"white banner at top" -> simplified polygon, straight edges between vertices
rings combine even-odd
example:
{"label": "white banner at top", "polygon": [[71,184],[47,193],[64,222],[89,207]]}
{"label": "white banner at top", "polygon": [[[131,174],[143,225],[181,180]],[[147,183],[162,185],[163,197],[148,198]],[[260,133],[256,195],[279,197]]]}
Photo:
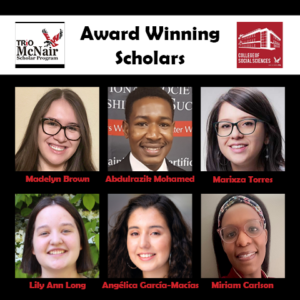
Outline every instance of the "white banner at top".
{"label": "white banner at top", "polygon": [[1,38],[0,57],[0,74],[112,74],[116,75],[129,74],[157,74],[161,75],[168,74],[174,75],[185,74],[197,75],[208,74],[300,74],[300,68],[299,48],[300,40],[297,36],[300,25],[300,16],[0,16],[0,34]]}

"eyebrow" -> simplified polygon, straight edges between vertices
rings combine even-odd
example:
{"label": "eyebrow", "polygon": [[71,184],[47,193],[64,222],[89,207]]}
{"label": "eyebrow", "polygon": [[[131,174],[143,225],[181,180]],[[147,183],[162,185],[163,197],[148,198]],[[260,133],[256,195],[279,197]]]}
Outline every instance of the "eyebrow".
{"label": "eyebrow", "polygon": [[[71,223],[62,223],[58,225],[61,226],[71,226],[75,228],[75,226]],[[44,225],[42,225],[36,228],[36,230],[38,230],[42,228],[48,228],[50,227],[46,224]]]}
{"label": "eyebrow", "polygon": [[[248,219],[244,222],[247,223],[250,221],[255,221],[253,220],[261,221],[261,219],[259,218],[257,219]],[[227,225],[222,226],[222,227],[231,226],[229,225],[237,226],[233,224],[229,224]]]}
{"label": "eyebrow", "polygon": [[[248,119],[253,119],[256,117],[252,116],[244,116],[240,118],[239,119],[239,120]],[[231,122],[229,121],[233,119],[228,118],[224,118],[226,119],[222,119],[217,122],[224,121],[228,121]]]}
{"label": "eyebrow", "polygon": [[[58,120],[58,119],[50,117],[44,117],[44,118],[53,120],[58,122],[60,123],[62,122]],[[79,124],[78,123],[70,122],[69,121],[68,125],[65,126],[74,125],[75,125],[79,127]]]}
{"label": "eyebrow", "polygon": [[[148,121],[149,117],[148,116],[144,116],[141,115],[134,117],[134,120],[139,119],[137,118],[147,119]],[[172,118],[163,116],[160,116],[160,119],[163,120],[168,120],[172,121]]]}
{"label": "eyebrow", "polygon": [[[164,227],[159,225],[152,225],[154,226],[149,226],[149,228],[159,228],[164,229]],[[133,229],[139,229],[139,227],[137,226],[132,226],[128,228],[128,230]]]}

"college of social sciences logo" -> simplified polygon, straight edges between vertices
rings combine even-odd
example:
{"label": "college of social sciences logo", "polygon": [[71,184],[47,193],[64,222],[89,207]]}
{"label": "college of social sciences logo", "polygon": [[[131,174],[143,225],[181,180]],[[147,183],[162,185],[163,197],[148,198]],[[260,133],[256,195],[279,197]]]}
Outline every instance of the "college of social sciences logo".
{"label": "college of social sciences logo", "polygon": [[283,22],[237,22],[237,68],[283,68]]}
{"label": "college of social sciences logo", "polygon": [[48,22],[44,23],[38,22],[16,22],[16,68],[64,68],[64,22]]}

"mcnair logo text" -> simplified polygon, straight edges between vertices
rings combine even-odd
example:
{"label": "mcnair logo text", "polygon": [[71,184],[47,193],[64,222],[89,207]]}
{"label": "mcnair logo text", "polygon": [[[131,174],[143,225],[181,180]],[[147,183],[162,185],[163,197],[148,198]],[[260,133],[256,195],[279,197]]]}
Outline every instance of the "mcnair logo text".
{"label": "mcnair logo text", "polygon": [[60,32],[52,37],[51,39],[46,29],[43,29],[42,32],[46,39],[43,46],[36,46],[33,40],[17,40],[17,60],[42,60],[46,61],[51,60],[58,60],[57,56],[59,49],[55,48],[60,44],[56,43],[60,40],[63,35],[62,29],[60,29]]}

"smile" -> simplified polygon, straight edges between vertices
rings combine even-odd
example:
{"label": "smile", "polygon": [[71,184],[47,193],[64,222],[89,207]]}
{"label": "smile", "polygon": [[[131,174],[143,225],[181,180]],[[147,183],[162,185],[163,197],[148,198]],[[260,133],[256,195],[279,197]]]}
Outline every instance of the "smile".
{"label": "smile", "polygon": [[58,146],[51,144],[49,144],[50,148],[51,148],[57,151],[62,151],[66,149],[66,147]]}
{"label": "smile", "polygon": [[164,146],[148,147],[150,146],[141,146],[146,153],[146,154],[151,156],[152,155],[154,156],[158,155]]}
{"label": "smile", "polygon": [[154,253],[151,254],[149,253],[145,254],[138,254],[139,258],[143,261],[148,261],[152,259],[153,259],[156,254]]}
{"label": "smile", "polygon": [[229,146],[232,151],[236,153],[240,153],[244,151],[248,145],[244,144],[237,144],[235,145],[231,145]]}
{"label": "smile", "polygon": [[237,256],[238,259],[242,261],[246,261],[251,260],[255,257],[256,253],[257,252],[252,252],[248,253],[242,253]]}
{"label": "smile", "polygon": [[153,256],[154,255],[156,254],[139,254],[139,256],[144,258]]}
{"label": "smile", "polygon": [[63,250],[56,250],[52,251],[49,251],[48,254],[52,255],[56,255],[65,253],[67,251]]}
{"label": "smile", "polygon": [[162,148],[149,148],[145,147],[146,150],[151,151],[156,151]]}
{"label": "smile", "polygon": [[244,145],[235,145],[231,146],[232,148],[237,149],[244,147]]}

